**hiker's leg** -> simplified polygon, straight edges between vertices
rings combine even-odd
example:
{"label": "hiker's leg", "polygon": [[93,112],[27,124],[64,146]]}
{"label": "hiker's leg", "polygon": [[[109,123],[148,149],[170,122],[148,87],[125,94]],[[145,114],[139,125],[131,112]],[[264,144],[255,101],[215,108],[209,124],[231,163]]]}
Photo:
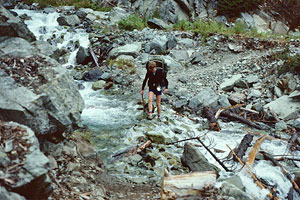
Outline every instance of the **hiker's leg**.
{"label": "hiker's leg", "polygon": [[157,109],[158,116],[160,116],[161,110],[161,99],[162,95],[156,95],[156,99]]}
{"label": "hiker's leg", "polygon": [[152,102],[153,102],[154,93],[151,91],[149,91],[148,98],[148,108],[149,112],[152,112],[153,110]]}

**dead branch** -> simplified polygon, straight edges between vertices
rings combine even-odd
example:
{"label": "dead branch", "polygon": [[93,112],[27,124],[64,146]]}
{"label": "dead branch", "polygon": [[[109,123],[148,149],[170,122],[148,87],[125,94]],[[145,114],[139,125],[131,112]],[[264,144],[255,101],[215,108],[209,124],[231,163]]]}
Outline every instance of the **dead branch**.
{"label": "dead branch", "polygon": [[[260,182],[256,176],[251,170],[249,166],[246,165],[248,164],[244,164],[242,160],[238,157],[232,149],[226,144],[226,145],[230,150],[236,158],[242,165],[246,167],[246,169],[250,175],[252,177],[254,181],[261,189],[265,189],[265,186]],[[268,195],[272,200],[273,196],[272,192],[271,191]]]}
{"label": "dead branch", "polygon": [[182,114],[176,112],[176,113],[173,114],[183,117],[185,117],[194,122],[196,123],[200,122],[196,119],[194,119]]}
{"label": "dead branch", "polygon": [[201,138],[197,138],[197,139],[200,143],[212,156],[223,168],[224,170],[228,172],[230,171],[232,170],[230,170],[216,157],[211,151],[200,139]]}
{"label": "dead branch", "polygon": [[90,47],[89,46],[89,50],[92,56],[93,60],[97,67],[99,67],[98,60],[98,59],[95,54],[92,48]]}
{"label": "dead branch", "polygon": [[232,109],[237,108],[245,105],[243,104],[236,104],[236,105],[229,107],[220,109],[216,112],[215,117],[217,119],[218,119],[220,115],[223,111]]}
{"label": "dead branch", "polygon": [[240,108],[240,109],[245,111],[250,112],[256,114],[260,114],[258,113],[260,112],[249,109],[241,107]]}
{"label": "dead branch", "polygon": [[175,142],[167,143],[167,145],[171,145],[175,144],[186,141],[192,140],[196,140],[200,137],[192,137],[194,138],[190,138],[181,140]]}
{"label": "dead branch", "polygon": [[151,145],[151,140],[149,140],[147,141],[141,145],[133,148],[125,155],[125,157],[130,156],[134,154],[139,153]]}
{"label": "dead branch", "polygon": [[216,118],[215,117],[213,112],[209,106],[205,106],[202,111],[203,116],[208,119],[209,123],[210,130],[217,131],[219,132],[221,129],[218,123]]}
{"label": "dead branch", "polygon": [[[254,136],[249,134],[248,134],[244,136],[237,149],[234,150],[238,157],[242,159],[249,146],[250,146]],[[237,162],[238,160],[237,161],[236,157],[233,157],[233,160]]]}
{"label": "dead branch", "polygon": [[237,120],[248,125],[257,129],[258,129],[262,130],[263,128],[255,123],[248,120],[242,117],[227,110],[225,110],[220,114],[223,116]]}
{"label": "dead branch", "polygon": [[292,183],[293,187],[300,196],[300,191],[299,187],[295,181],[285,168],[276,160],[269,154],[265,152],[261,151],[262,152],[259,152],[263,154],[265,159],[270,160],[275,166],[279,166],[280,167],[282,171],[290,181]]}

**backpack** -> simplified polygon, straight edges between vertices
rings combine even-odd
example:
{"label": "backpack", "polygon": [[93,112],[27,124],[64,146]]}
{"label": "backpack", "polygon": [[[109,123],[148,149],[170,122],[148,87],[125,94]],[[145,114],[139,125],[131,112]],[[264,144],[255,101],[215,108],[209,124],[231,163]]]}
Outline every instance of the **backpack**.
{"label": "backpack", "polygon": [[150,61],[154,61],[156,63],[156,67],[157,69],[162,70],[162,71],[165,76],[166,77],[167,77],[168,69],[168,67],[163,58],[157,57],[153,57],[153,58],[148,60],[146,64],[146,68],[147,72],[149,69],[149,63]]}

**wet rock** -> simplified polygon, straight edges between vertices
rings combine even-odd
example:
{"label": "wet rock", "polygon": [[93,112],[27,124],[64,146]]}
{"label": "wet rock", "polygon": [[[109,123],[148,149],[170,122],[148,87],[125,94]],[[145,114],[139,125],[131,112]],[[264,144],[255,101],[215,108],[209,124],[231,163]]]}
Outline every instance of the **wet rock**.
{"label": "wet rock", "polygon": [[282,131],[287,129],[287,125],[284,121],[280,121],[276,123],[275,126],[275,130],[278,131]]}
{"label": "wet rock", "polygon": [[42,54],[49,56],[52,58],[53,58],[58,61],[59,61],[59,59],[62,54],[62,53],[56,46],[52,45],[51,46],[48,42],[44,41],[37,41],[31,44],[36,47]]}
{"label": "wet rock", "polygon": [[166,141],[166,139],[162,134],[154,132],[149,132],[145,134],[147,138],[151,140],[153,143],[160,144],[164,144]]}
{"label": "wet rock", "polygon": [[217,172],[217,174],[220,170],[220,169],[212,164],[209,163],[209,162],[201,152],[195,146],[190,143],[185,143],[184,147],[184,151],[182,156],[181,159],[182,164],[190,169],[190,171],[196,172],[199,171],[209,171],[213,170]]}
{"label": "wet rock", "polygon": [[91,59],[89,53],[87,49],[81,46],[80,46],[78,51],[76,55],[76,60],[77,64],[81,64],[84,65],[88,63]]}
{"label": "wet rock", "polygon": [[234,185],[230,183],[226,182],[227,183],[223,183],[220,189],[221,190],[220,193],[222,196],[233,197],[236,199],[243,200],[253,200],[253,198],[245,192],[241,190]]}
{"label": "wet rock", "polygon": [[19,195],[19,194],[12,192],[8,192],[5,187],[0,186],[0,199],[3,200],[26,200],[25,197]]}
{"label": "wet rock", "polygon": [[293,126],[296,128],[300,129],[300,118],[298,118],[293,122]]}
{"label": "wet rock", "polygon": [[88,81],[95,81],[100,80],[98,79],[102,76],[103,72],[102,70],[98,69],[91,69],[91,70],[85,73],[84,72],[83,79],[83,80]]}
{"label": "wet rock", "polygon": [[80,20],[77,15],[68,15],[66,16],[62,16],[57,18],[57,23],[58,21],[59,25],[64,26],[74,26],[80,24]]}
{"label": "wet rock", "polygon": [[0,20],[0,38],[1,36],[16,37],[20,37],[30,42],[35,41],[36,39],[34,35],[21,20],[17,17],[16,17],[7,10],[0,4],[0,16],[2,16]]}

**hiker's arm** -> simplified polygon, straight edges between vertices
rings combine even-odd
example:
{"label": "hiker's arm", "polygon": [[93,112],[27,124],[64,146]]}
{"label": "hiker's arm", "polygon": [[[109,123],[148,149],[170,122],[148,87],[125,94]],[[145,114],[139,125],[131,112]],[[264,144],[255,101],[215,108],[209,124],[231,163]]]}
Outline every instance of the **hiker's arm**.
{"label": "hiker's arm", "polygon": [[146,83],[149,77],[149,76],[148,72],[147,72],[144,79],[142,86],[142,92],[144,90]]}

